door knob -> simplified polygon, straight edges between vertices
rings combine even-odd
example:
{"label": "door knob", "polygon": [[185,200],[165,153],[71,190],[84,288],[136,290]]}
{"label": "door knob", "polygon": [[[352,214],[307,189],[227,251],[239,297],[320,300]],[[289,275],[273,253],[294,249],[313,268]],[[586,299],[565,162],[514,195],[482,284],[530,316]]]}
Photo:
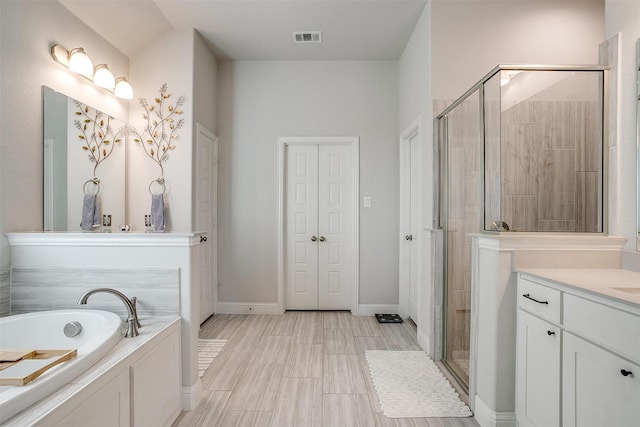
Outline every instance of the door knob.
{"label": "door knob", "polygon": [[316,236],[312,236],[311,239],[312,243],[313,242],[317,241],[317,237]]}
{"label": "door knob", "polygon": [[324,236],[320,236],[319,240],[320,242],[324,242],[326,240]]}
{"label": "door knob", "polygon": [[406,235],[405,238],[405,240],[410,241],[414,240],[413,239],[413,236],[411,235]]}

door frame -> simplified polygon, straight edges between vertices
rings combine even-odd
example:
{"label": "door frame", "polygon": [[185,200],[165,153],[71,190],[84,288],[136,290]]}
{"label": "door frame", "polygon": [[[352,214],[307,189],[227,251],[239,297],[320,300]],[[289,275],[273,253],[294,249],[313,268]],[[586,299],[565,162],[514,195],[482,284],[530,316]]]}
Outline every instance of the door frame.
{"label": "door frame", "polygon": [[[411,223],[407,219],[409,213],[418,218],[419,232],[417,244],[415,248],[417,263],[415,267],[418,276],[416,280],[417,286],[417,319],[411,319],[418,325],[421,316],[422,286],[421,288],[422,268],[422,215],[421,185],[422,175],[422,129],[420,116],[406,127],[400,135],[399,142],[400,159],[399,172],[399,228],[400,232],[399,239],[399,312],[402,317],[408,317],[410,312],[410,288],[409,279],[404,266],[410,265],[411,252],[404,243],[404,231],[411,227]],[[414,188],[416,200],[416,211],[412,211],[410,206],[411,196],[407,191],[408,185],[413,176],[417,177],[410,188]],[[411,142],[412,138],[416,138],[416,156],[411,157]],[[416,169],[412,175],[410,165]]]}
{"label": "door frame", "polygon": [[347,145],[351,147],[353,175],[352,183],[353,189],[353,199],[354,225],[352,233],[353,247],[351,256],[353,260],[352,271],[353,284],[352,284],[350,305],[352,314],[357,316],[359,300],[359,203],[359,136],[344,136],[342,137],[278,137],[277,143],[278,161],[278,208],[277,241],[278,255],[277,278],[277,308],[279,313],[284,313],[285,309],[285,220],[286,205],[285,190],[286,186],[285,177],[285,147],[289,145]]}

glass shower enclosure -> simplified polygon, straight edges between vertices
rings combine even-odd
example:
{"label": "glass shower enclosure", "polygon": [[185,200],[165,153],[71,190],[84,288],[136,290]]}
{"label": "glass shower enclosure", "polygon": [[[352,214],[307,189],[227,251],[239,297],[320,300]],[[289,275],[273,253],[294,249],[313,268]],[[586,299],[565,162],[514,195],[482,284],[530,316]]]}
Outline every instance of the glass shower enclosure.
{"label": "glass shower enclosure", "polygon": [[603,125],[605,116],[606,66],[501,66],[497,67],[437,116],[436,129],[439,164],[439,226],[443,231],[444,286],[443,317],[443,363],[464,387],[468,387],[471,323],[471,284],[472,240],[470,235],[474,233],[537,232],[602,233],[605,222],[603,207],[604,193],[604,138]]}

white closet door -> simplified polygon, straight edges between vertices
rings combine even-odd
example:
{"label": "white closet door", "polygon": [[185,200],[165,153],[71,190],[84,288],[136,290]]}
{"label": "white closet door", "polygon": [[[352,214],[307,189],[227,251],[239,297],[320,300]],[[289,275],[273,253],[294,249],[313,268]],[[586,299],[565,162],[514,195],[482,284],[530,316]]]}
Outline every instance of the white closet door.
{"label": "white closet door", "polygon": [[286,309],[318,309],[318,241],[312,241],[312,237],[318,238],[318,146],[301,146],[291,145],[286,147],[286,231],[286,304]]}
{"label": "white closet door", "polygon": [[318,248],[318,309],[327,310],[351,310],[351,301],[350,294],[352,278],[351,271],[352,236],[354,223],[352,177],[351,147],[343,145],[320,145],[319,150],[319,183],[318,206],[319,235]]}

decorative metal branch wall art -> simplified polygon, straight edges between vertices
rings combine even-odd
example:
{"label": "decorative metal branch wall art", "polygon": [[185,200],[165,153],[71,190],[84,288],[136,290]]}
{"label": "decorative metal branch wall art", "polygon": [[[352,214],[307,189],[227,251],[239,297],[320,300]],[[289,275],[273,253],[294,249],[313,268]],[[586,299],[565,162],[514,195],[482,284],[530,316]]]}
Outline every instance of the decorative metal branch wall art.
{"label": "decorative metal branch wall art", "polygon": [[78,109],[75,113],[74,125],[79,131],[78,137],[83,144],[81,148],[88,152],[88,158],[94,165],[94,178],[96,175],[96,170],[100,163],[107,159],[112,153],[115,145],[123,141],[127,129],[124,125],[115,132],[110,125],[114,118],[97,110],[75,100],[74,102]]}
{"label": "decorative metal branch wall art", "polygon": [[174,141],[178,136],[178,130],[181,129],[184,123],[184,119],[177,119],[184,112],[179,108],[185,103],[185,96],[178,96],[174,104],[169,101],[172,95],[167,93],[167,84],[163,84],[160,89],[160,96],[155,98],[153,102],[149,103],[146,99],[140,97],[139,102],[144,110],[143,118],[147,121],[142,132],[138,132],[135,128],[130,128],[130,132],[134,135],[133,142],[141,144],[146,154],[160,166],[161,170],[161,176],[163,176],[163,164],[168,158],[170,151],[176,148]]}

